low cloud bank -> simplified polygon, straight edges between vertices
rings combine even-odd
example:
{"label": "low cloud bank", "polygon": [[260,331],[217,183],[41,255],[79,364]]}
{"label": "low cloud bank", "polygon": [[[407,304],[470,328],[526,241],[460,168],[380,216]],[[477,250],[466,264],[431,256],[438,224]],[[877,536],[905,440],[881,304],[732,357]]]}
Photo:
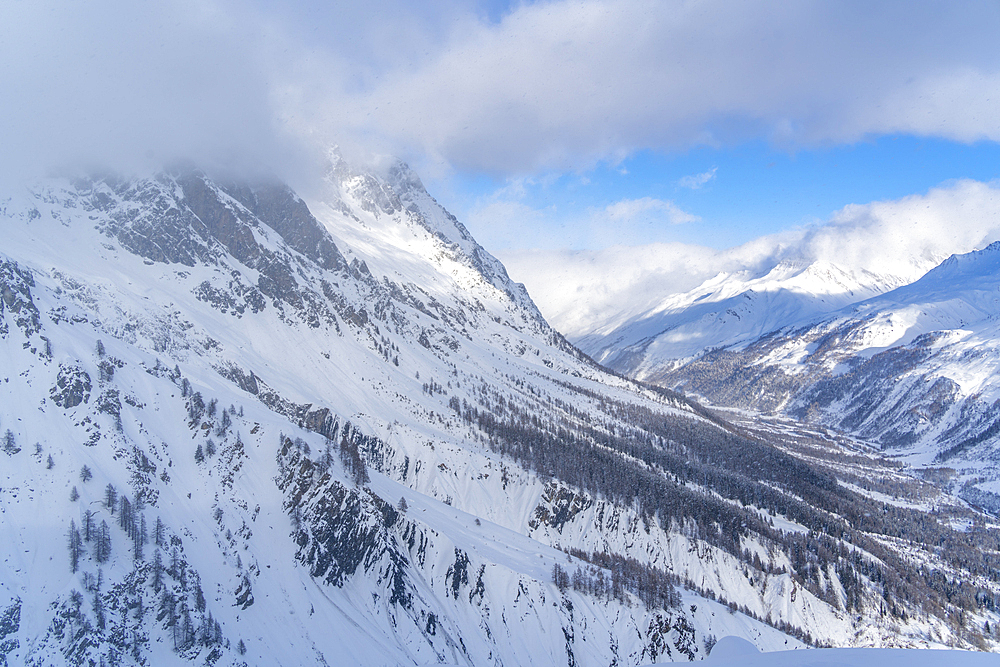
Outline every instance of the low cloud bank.
{"label": "low cloud bank", "polygon": [[634,246],[618,245],[595,251],[541,250],[508,250],[498,253],[514,279],[526,283],[529,292],[551,323],[570,337],[581,336],[610,321],[648,311],[671,295],[687,292],[720,273],[746,272],[752,276],[763,275],[784,259],[806,263],[825,261],[849,270],[860,269],[913,281],[951,254],[972,251],[1000,238],[1000,182],[959,181],[902,199],[847,206],[823,223],[758,239],[726,250],[676,243],[662,243]]}

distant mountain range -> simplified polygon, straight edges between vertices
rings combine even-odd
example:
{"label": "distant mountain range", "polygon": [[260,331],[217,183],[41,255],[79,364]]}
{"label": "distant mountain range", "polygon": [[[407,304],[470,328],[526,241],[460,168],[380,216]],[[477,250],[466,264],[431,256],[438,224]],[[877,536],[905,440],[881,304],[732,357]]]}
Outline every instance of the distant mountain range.
{"label": "distant mountain range", "polygon": [[902,285],[892,277],[847,272],[825,263],[802,267],[778,266],[764,280],[740,281],[724,276],[704,286],[705,299],[678,298],[671,307],[645,315],[607,334],[589,336],[579,341],[582,348],[613,369],[641,379],[701,396],[714,405],[744,408],[768,414],[783,414],[814,424],[832,427],[876,444],[918,466],[951,466],[965,471],[956,484],[969,499],[1000,510],[994,479],[1000,478],[1000,297],[1000,244],[995,243],[979,251],[952,256],[914,282]]}
{"label": "distant mountain range", "polygon": [[810,322],[850,305],[906,284],[906,277],[888,274],[878,274],[862,269],[846,269],[826,261],[785,260],[754,274],[747,270],[735,273],[722,273],[688,292],[667,297],[656,307],[621,323],[616,321],[578,339],[576,343],[596,360],[616,370],[644,378],[663,369],[688,361],[710,349],[735,345],[788,326]]}

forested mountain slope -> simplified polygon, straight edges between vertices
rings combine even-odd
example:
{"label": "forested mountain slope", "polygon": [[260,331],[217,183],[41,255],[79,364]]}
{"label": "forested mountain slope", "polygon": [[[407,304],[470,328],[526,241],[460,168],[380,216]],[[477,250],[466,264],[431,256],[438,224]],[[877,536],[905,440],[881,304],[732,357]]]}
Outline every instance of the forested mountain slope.
{"label": "forested mountain slope", "polygon": [[[800,646],[799,639],[833,645],[997,647],[998,531],[983,517],[934,494],[938,514],[878,494],[898,482],[898,493],[931,495],[870,452],[816,434],[791,437],[766,425],[731,423],[675,394],[602,371],[546,324],[527,294],[400,163],[374,173],[353,168],[332,152],[322,194],[307,202],[279,182],[220,179],[187,166],[137,179],[105,175],[57,179],[7,193],[0,202],[0,462],[0,655],[13,664],[515,664],[624,665],[701,658],[717,636],[739,635],[768,650]],[[847,461],[853,480],[837,479]]]}

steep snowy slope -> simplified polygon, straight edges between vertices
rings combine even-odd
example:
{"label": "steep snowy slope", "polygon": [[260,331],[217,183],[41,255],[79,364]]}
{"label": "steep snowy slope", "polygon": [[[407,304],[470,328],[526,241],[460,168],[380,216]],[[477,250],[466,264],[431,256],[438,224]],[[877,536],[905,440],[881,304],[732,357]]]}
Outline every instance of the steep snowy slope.
{"label": "steep snowy slope", "polygon": [[735,637],[726,637],[719,641],[706,664],[722,667],[808,667],[822,665],[826,667],[935,667],[942,665],[961,667],[987,666],[995,663],[995,656],[967,652],[894,649],[821,649],[813,651],[782,651],[761,653],[753,645]]}
{"label": "steep snowy slope", "polygon": [[333,153],[324,193],[308,204],[280,183],[231,183],[188,168],[130,180],[108,176],[55,180],[12,193],[0,203],[0,449],[0,540],[0,653],[9,664],[423,664],[635,664],[699,658],[716,636],[739,635],[769,650],[802,645],[794,636],[832,644],[995,647],[997,585],[995,530],[975,515],[965,532],[844,488],[837,480],[680,398],[606,373],[576,351],[545,323],[526,294],[398,162],[379,174],[357,172]]}

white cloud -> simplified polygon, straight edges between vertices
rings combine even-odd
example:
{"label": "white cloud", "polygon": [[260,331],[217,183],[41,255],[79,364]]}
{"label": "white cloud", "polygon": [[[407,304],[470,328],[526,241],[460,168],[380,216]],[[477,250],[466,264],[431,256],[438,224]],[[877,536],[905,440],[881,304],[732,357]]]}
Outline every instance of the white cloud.
{"label": "white cloud", "polygon": [[671,201],[648,197],[618,200],[602,208],[591,207],[581,210],[566,210],[553,205],[535,209],[529,202],[532,188],[539,187],[538,199],[544,200],[546,179],[523,179],[515,179],[475,202],[461,216],[481,244],[492,252],[512,248],[596,248],[619,244],[639,244],[667,236],[669,228],[676,225],[700,221],[700,217],[683,210]]}
{"label": "white cloud", "polygon": [[519,201],[506,199],[495,199],[482,203],[470,212],[466,221],[468,226],[474,230],[477,241],[489,249],[508,247],[512,242],[523,247],[539,247],[552,246],[554,237],[569,240],[560,234],[558,223],[553,224],[554,210],[541,210],[535,209]]}
{"label": "white cloud", "polygon": [[514,279],[524,282],[541,310],[557,329],[571,336],[581,336],[605,322],[648,311],[669,296],[686,292],[722,272],[764,273],[781,260],[826,261],[848,269],[859,269],[915,279],[951,254],[968,252],[1000,239],[1000,182],[959,181],[902,199],[847,206],[821,224],[764,237],[724,251],[679,243],[630,246],[618,245],[595,251],[543,250],[503,250],[498,253]]}
{"label": "white cloud", "polygon": [[994,47],[1000,16],[989,2],[957,5],[848,3],[703,0],[695,3],[664,3],[651,0],[570,0],[519,5],[497,24],[465,20],[426,56],[389,69],[358,94],[335,100],[345,124],[368,135],[375,134],[396,145],[433,154],[458,167],[499,172],[530,172],[543,166],[579,168],[589,160],[612,159],[640,148],[675,149],[763,137],[792,146],[856,141],[872,134],[903,132],[968,141],[1000,138],[1000,53]]}
{"label": "white cloud", "polygon": [[79,162],[128,168],[178,159],[272,166],[282,161],[289,146],[280,118],[273,76],[281,58],[263,45],[270,43],[265,25],[222,1],[171,0],[151,3],[124,3],[111,0],[95,0],[82,3],[54,0],[16,1],[0,3],[0,96],[0,145],[4,146],[0,172],[37,172],[58,163]]}
{"label": "white cloud", "polygon": [[336,140],[348,151],[383,151],[417,161],[508,175],[548,168],[581,170],[598,160],[615,161],[639,149],[669,150],[763,138],[791,146],[848,142],[879,133],[913,133],[967,141],[1000,139],[1000,52],[994,46],[1000,18],[992,3],[848,3],[708,0],[668,3],[653,0],[562,0],[516,4],[504,15],[487,18],[477,6],[456,0],[423,3],[265,2],[261,0],[167,0],[155,3],[88,2],[11,0],[0,4],[0,138],[7,168],[20,161],[41,164],[69,156],[125,161],[188,154],[254,162],[278,161],[303,144]]}
{"label": "white cloud", "polygon": [[600,250],[504,250],[496,253],[505,264],[512,279],[525,283],[530,295],[553,326],[567,335],[578,336],[593,330],[595,326],[623,312],[642,312],[654,306],[668,293],[688,291],[719,271],[721,264],[718,252],[710,248],[679,243],[658,243],[638,246],[613,245]]}
{"label": "white cloud", "polygon": [[697,174],[685,176],[678,180],[677,185],[680,187],[695,190],[699,189],[715,178],[717,166],[709,171]]}
{"label": "white cloud", "polygon": [[680,224],[699,221],[699,217],[682,210],[673,202],[647,197],[637,199],[620,200],[607,206],[604,212],[609,221],[615,225],[648,222],[657,222],[665,220],[671,224]]}

